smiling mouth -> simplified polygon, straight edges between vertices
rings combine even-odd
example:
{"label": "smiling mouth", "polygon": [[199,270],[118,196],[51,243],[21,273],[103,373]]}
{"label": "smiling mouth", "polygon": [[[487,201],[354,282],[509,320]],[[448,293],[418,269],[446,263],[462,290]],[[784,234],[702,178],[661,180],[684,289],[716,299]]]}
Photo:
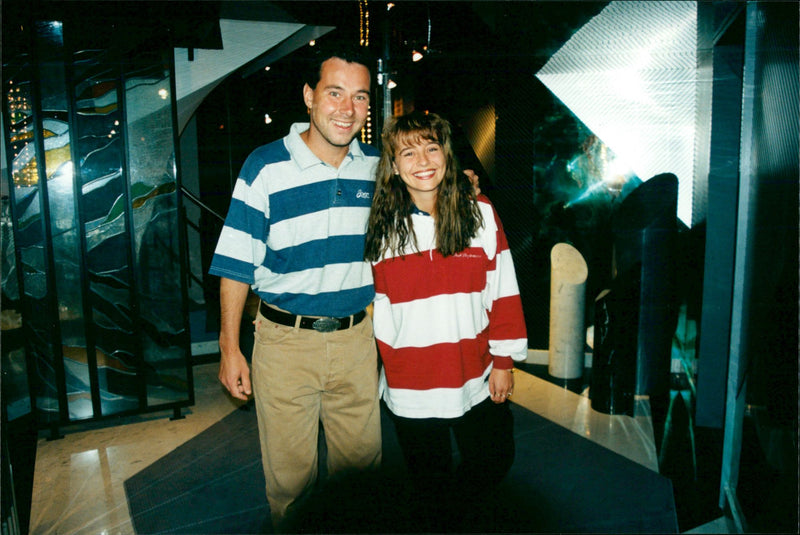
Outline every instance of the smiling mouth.
{"label": "smiling mouth", "polygon": [[353,126],[354,122],[347,122],[347,123],[333,120],[333,123],[336,127],[344,129],[349,129]]}
{"label": "smiling mouth", "polygon": [[416,178],[424,180],[429,179],[433,177],[436,171],[430,170],[421,172],[417,173],[413,173]]}

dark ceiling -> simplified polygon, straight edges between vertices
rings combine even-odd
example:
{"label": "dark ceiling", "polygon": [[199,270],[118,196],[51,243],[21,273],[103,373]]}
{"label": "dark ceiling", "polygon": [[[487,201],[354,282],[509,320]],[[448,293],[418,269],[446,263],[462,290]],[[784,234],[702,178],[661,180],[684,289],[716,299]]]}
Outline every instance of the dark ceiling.
{"label": "dark ceiling", "polygon": [[[452,1],[399,1],[389,12],[385,10],[386,2],[369,2],[369,44],[377,56],[388,58],[393,79],[399,84],[394,95],[425,109],[436,109],[456,120],[460,110],[471,110],[494,101],[505,83],[534,83],[534,74],[579,28],[604,8],[609,2],[567,1],[492,1],[474,2]],[[359,1],[280,1],[270,3],[298,21],[310,25],[335,26],[335,30],[327,36],[358,42],[364,27]],[[424,45],[430,48],[423,62],[411,63],[411,50],[421,50]],[[281,60],[289,68],[302,51]]]}

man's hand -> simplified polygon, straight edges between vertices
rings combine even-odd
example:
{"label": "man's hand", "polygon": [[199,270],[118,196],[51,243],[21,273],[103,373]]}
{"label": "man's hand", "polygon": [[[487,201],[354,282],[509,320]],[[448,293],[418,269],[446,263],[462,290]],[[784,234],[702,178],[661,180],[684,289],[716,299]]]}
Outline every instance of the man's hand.
{"label": "man's hand", "polygon": [[514,380],[513,374],[511,370],[502,370],[493,368],[489,377],[489,389],[492,401],[495,403],[504,403],[513,392]]}
{"label": "man's hand", "polygon": [[236,350],[230,354],[222,354],[220,360],[219,379],[233,397],[242,400],[247,400],[252,393],[249,368],[244,356],[237,347]]}
{"label": "man's hand", "polygon": [[465,169],[463,172],[469,179],[473,185],[474,189],[475,196],[478,196],[481,192],[479,185],[479,177],[473,170],[469,169]]}
{"label": "man's hand", "polygon": [[240,327],[245,304],[249,291],[249,284],[222,277],[220,281],[221,322],[219,343],[221,355],[220,362],[219,379],[233,397],[245,401],[252,392],[249,367],[239,345]]}

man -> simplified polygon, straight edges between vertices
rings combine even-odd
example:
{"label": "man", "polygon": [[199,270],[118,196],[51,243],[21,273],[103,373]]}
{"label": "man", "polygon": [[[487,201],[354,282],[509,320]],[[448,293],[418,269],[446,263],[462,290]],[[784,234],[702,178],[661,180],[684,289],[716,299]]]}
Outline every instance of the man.
{"label": "man", "polygon": [[[371,86],[370,63],[360,48],[319,54],[313,77],[303,86],[303,98],[309,112],[310,124],[293,124],[287,137],[254,150],[243,165],[209,273],[221,276],[220,380],[235,398],[244,400],[254,393],[267,493],[274,527],[286,529],[292,511],[317,480],[317,442],[319,422],[323,425],[327,448],[327,473],[376,469],[381,461],[381,443],[377,356],[371,320],[364,310],[374,297],[370,267],[363,259],[366,224],[372,198],[377,151],[355,139],[367,120]],[[251,287],[260,298],[251,371],[239,346],[240,325],[244,306]]]}

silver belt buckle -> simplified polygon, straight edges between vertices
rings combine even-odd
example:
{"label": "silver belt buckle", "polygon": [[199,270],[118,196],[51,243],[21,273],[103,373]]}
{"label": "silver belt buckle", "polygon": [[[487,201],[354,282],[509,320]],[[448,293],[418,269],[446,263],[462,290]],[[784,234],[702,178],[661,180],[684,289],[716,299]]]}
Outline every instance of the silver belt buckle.
{"label": "silver belt buckle", "polygon": [[331,332],[338,330],[340,326],[340,321],[336,318],[328,317],[324,317],[318,319],[313,322],[312,327],[315,330],[322,333]]}

